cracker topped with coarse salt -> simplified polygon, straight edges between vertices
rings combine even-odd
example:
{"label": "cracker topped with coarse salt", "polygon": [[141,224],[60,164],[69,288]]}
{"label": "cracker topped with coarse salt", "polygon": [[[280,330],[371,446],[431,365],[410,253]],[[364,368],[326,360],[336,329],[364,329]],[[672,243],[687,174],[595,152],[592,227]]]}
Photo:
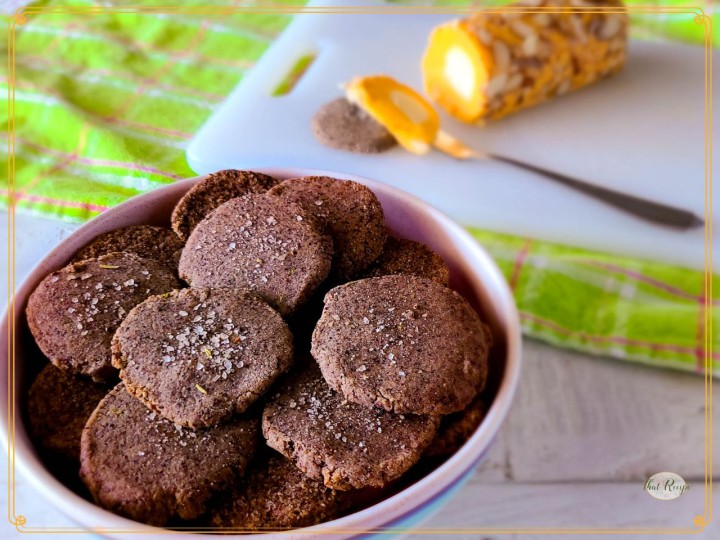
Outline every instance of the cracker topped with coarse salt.
{"label": "cracker topped with coarse salt", "polygon": [[180,200],[174,208],[171,218],[171,225],[176,234],[183,240],[187,240],[194,229],[205,217],[222,204],[234,198],[253,193],[257,194],[263,193],[278,183],[278,179],[262,173],[251,171],[228,169],[215,172],[208,175],[192,187]]}
{"label": "cracker topped with coarse salt", "polygon": [[130,393],[163,416],[178,424],[195,428],[212,426],[243,412],[263,394],[280,374],[289,368],[293,357],[292,336],[281,316],[262,300],[250,294],[230,289],[185,289],[170,294],[154,297],[133,309],[116,333],[112,344],[113,364],[121,369],[120,375]]}
{"label": "cracker topped with coarse salt", "polygon": [[111,365],[110,342],[115,331],[130,310],[150,296],[180,288],[180,283],[174,273],[163,264],[155,260],[141,258],[129,253],[112,253],[96,259],[90,259],[69,265],[47,276],[30,296],[26,313],[30,330],[43,353],[58,367],[89,376],[98,381],[108,381],[116,378],[117,372]]}
{"label": "cracker topped with coarse salt", "polygon": [[291,378],[270,401],[264,410],[262,426],[264,436],[270,446],[290,459],[309,477],[322,480],[327,487],[344,490],[383,486],[404,473],[418,460],[435,435],[440,417],[425,415],[400,415],[350,402],[328,386],[316,364],[312,362]]}
{"label": "cracker topped with coarse salt", "polygon": [[314,330],[312,341],[312,355],[318,362],[329,385],[353,402],[400,413],[435,414],[448,414],[464,409],[484,385],[488,369],[488,355],[491,344],[491,333],[462,295],[429,279],[403,275],[395,275],[355,281],[332,289],[326,296],[323,313]]}
{"label": "cracker topped with coarse salt", "polygon": [[228,201],[221,205],[196,227],[187,242],[180,260],[180,276],[196,288],[232,288],[253,291],[269,303],[283,315],[291,314],[314,293],[329,273],[332,257],[332,239],[319,230],[311,215],[299,205],[269,195],[248,195]]}
{"label": "cracker topped with coarse salt", "polygon": [[299,204],[316,219],[322,230],[331,236],[334,244],[334,251],[331,274],[335,279],[346,280],[358,275],[380,256],[386,239],[386,228],[382,206],[376,195],[367,187],[357,182],[322,176],[310,176],[283,181],[267,193],[285,201]]}

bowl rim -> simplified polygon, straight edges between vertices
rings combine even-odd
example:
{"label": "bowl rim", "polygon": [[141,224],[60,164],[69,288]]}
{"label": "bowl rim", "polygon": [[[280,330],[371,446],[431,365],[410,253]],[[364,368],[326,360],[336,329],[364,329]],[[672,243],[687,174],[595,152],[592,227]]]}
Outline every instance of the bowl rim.
{"label": "bowl rim", "polygon": [[[482,422],[462,447],[429,474],[390,497],[359,511],[337,519],[300,530],[282,533],[282,538],[326,538],[329,534],[336,538],[352,538],[364,536],[379,528],[391,527],[441,497],[474,469],[492,443],[508,413],[518,386],[521,364],[521,329],[518,311],[509,287],[497,265],[482,246],[462,226],[428,203],[402,190],[363,176],[320,169],[296,167],[259,167],[252,170],[284,179],[306,176],[327,176],[360,182],[373,190],[377,189],[425,214],[453,237],[467,258],[469,253],[473,269],[483,267],[482,283],[497,295],[496,308],[505,319],[506,346],[505,372],[500,381],[495,398]],[[112,513],[83,498],[64,485],[49,472],[24,440],[19,448],[14,434],[15,443],[13,454],[15,466],[32,487],[47,501],[85,531],[113,535],[135,533],[185,535],[192,531],[152,527]],[[173,191],[187,190],[205,174],[178,181],[135,196],[107,210],[80,226],[45,255],[30,271],[14,292],[14,299],[29,296],[30,282],[39,279],[35,275],[49,260],[66,252],[65,246],[72,238],[96,228],[106,220],[111,220],[142,200],[157,203]],[[2,391],[4,399],[0,400],[0,438],[8,451],[10,461],[8,420],[17,400],[17,389],[13,389],[15,400],[11,403],[7,390],[10,386],[10,371],[8,347],[0,347],[0,368],[6,371],[9,383]],[[9,302],[0,324],[0,341],[9,340],[11,307]],[[198,531],[193,537],[208,539],[217,537],[208,526]],[[252,538],[239,531],[234,538]],[[269,531],[267,538],[275,536]]]}

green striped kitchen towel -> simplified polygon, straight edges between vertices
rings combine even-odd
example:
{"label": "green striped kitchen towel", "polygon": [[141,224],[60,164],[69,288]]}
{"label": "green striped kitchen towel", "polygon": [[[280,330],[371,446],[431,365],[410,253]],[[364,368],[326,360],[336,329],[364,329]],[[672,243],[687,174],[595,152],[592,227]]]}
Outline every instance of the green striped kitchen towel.
{"label": "green striped kitchen towel", "polygon": [[[703,273],[667,265],[500,234],[471,228],[470,232],[490,252],[508,280],[517,301],[524,334],[558,345],[621,359],[686,370],[702,371],[705,355],[705,277]],[[718,322],[716,317],[708,334],[713,339],[712,350],[713,374],[720,375],[720,351],[718,347]],[[716,316],[720,300],[714,297],[707,307]],[[713,291],[720,285],[720,277],[712,275]]]}
{"label": "green striped kitchen towel", "polygon": [[[144,13],[77,15],[57,12],[30,17],[16,32],[14,121],[15,125],[15,203],[17,210],[79,223],[132,196],[194,174],[185,162],[184,148],[191,137],[291,19],[287,14],[204,15]],[[704,275],[699,272],[482,231],[471,231],[495,257],[515,292],[525,334],[557,345],[628,360],[689,371],[701,371],[705,348],[703,306]],[[52,6],[106,6],[114,3],[76,0],[69,4],[41,2],[32,5]],[[713,371],[720,374],[718,333],[713,331]],[[668,33],[695,41],[697,34],[674,30]],[[656,24],[642,27],[650,34],[670,26]],[[0,203],[7,205],[9,185],[0,191]],[[0,84],[7,90],[8,72],[4,70]],[[716,310],[717,299],[707,308]],[[7,155],[0,166],[7,168]]]}

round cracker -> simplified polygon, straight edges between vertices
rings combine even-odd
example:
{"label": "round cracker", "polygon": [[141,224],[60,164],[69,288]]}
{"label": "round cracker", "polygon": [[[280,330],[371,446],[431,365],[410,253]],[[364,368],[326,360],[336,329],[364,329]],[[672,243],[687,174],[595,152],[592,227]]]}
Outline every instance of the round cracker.
{"label": "round cracker", "polygon": [[309,477],[322,480],[325,486],[340,490],[346,490],[370,487],[381,487],[400,476],[416,463],[435,435],[439,421],[437,416],[400,415],[350,402],[327,385],[316,364],[312,363],[289,380],[285,386],[273,397],[264,410],[262,428],[267,444],[290,459]]}
{"label": "round cracker", "polygon": [[112,343],[113,361],[129,391],[149,407],[177,424],[197,428],[215,425],[238,413],[242,413],[263,394],[280,374],[289,368],[293,358],[292,336],[281,316],[266,303],[254,296],[234,290],[213,289],[209,290],[186,289],[165,295],[152,297],[132,310],[117,330]]}
{"label": "round cracker", "polygon": [[171,218],[171,224],[172,228],[182,240],[187,240],[195,227],[208,215],[220,205],[234,198],[253,193],[263,193],[278,183],[278,180],[268,175],[251,171],[230,169],[219,171],[206,176],[188,191],[177,204],[173,211]]}
{"label": "round cracker", "polygon": [[112,253],[101,257],[71,264],[47,276],[30,296],[26,311],[29,327],[41,351],[58,367],[89,376],[98,381],[111,381],[118,374],[111,364],[110,344],[115,331],[130,310],[153,294],[165,293],[181,286],[175,274],[163,264],[155,260],[141,258],[129,253]]}
{"label": "round cracker", "polygon": [[356,105],[351,103],[346,98],[339,98],[325,104],[316,112],[311,121],[311,128],[314,135],[320,143],[329,147],[358,153],[371,154],[383,152],[397,145],[397,141],[387,129]]}
{"label": "round cracker", "polygon": [[334,248],[332,271],[333,276],[340,279],[348,279],[362,272],[381,255],[386,238],[386,230],[382,205],[372,191],[367,187],[356,182],[321,176],[312,176],[286,180],[269,191],[269,195],[275,196],[287,201],[299,204],[309,213],[313,215],[324,231],[332,237]]}
{"label": "round cracker", "polygon": [[182,253],[179,269],[181,277],[197,288],[231,288],[251,290],[261,296],[283,315],[292,313],[313,294],[328,275],[332,257],[332,240],[318,229],[311,215],[298,205],[277,198],[264,195],[247,195],[224,203],[195,228]]}
{"label": "round cracker", "polygon": [[394,275],[355,281],[331,290],[326,296],[324,310],[312,336],[312,352],[330,386],[353,402],[400,413],[435,414],[448,414],[464,409],[484,385],[488,369],[488,355],[491,343],[490,333],[477,314],[461,295],[429,279],[402,275]]}
{"label": "round cracker", "polygon": [[232,422],[208,429],[195,431],[178,426],[149,410],[125,390],[121,383],[102,400],[90,418],[82,435],[80,475],[97,504],[117,514],[151,525],[164,526],[173,518],[194,519],[206,512],[213,498],[228,491],[243,475],[258,445],[258,423],[256,419],[237,419]]}
{"label": "round cracker", "polygon": [[96,258],[114,252],[122,252],[131,253],[143,258],[154,259],[164,264],[174,272],[177,272],[178,264],[184,243],[171,229],[163,227],[146,225],[137,225],[117,229],[98,235],[88,244],[79,250],[73,257],[74,262],[92,258]]}

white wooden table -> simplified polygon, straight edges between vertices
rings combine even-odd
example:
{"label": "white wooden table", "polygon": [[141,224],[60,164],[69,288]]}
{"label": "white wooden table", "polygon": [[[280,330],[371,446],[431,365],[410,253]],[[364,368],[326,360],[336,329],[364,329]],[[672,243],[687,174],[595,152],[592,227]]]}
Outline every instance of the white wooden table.
{"label": "white wooden table", "polygon": [[[523,370],[516,401],[495,445],[468,485],[423,527],[436,529],[627,528],[642,529],[691,528],[694,516],[702,513],[704,461],[703,380],[698,376],[635,366],[558,349],[526,339]],[[16,223],[17,284],[50,249],[74,230],[75,226],[19,214]],[[73,523],[46,504],[43,499],[19,476],[16,505],[31,526],[69,526]],[[657,501],[642,490],[647,477],[659,471],[674,471],[688,480],[692,489],[675,501]],[[7,254],[7,214],[0,212],[0,249]],[[720,538],[720,514],[703,532],[702,538]],[[466,535],[467,539],[519,538],[525,535],[492,533]],[[0,537],[13,538],[21,536],[5,520],[0,527]],[[0,507],[7,508],[7,474],[3,466]],[[6,268],[0,281],[0,296],[3,308],[7,297]],[[720,441],[715,441],[714,461],[720,464]],[[714,391],[715,402],[720,405],[720,391]],[[720,489],[714,489],[715,498],[720,500]],[[550,538],[554,535],[536,535],[532,538]]]}

